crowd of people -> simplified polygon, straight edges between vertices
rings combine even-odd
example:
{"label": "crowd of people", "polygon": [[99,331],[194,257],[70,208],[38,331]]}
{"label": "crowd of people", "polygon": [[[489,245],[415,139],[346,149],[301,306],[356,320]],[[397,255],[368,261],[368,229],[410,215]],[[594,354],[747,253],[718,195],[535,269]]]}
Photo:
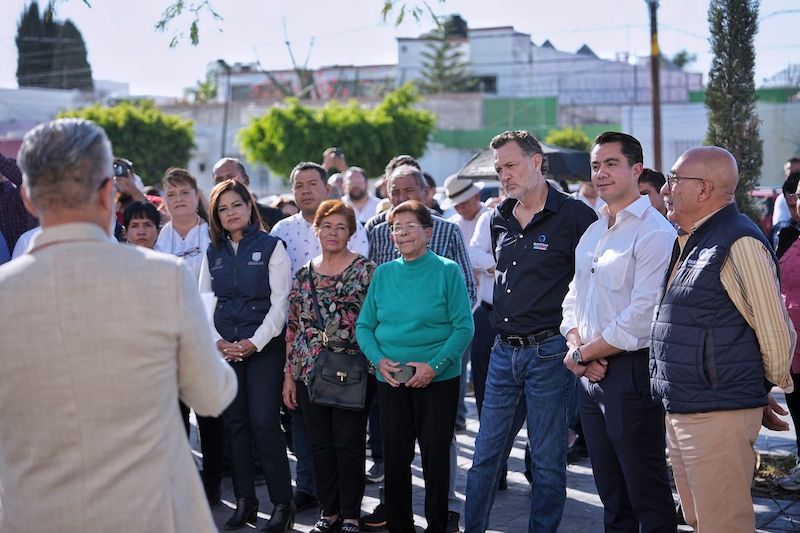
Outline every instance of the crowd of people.
{"label": "crowd of people", "polygon": [[[104,131],[87,120],[59,119],[28,132],[16,160],[0,157],[0,247],[16,257],[0,268],[0,323],[8,343],[0,362],[0,473],[3,531],[215,531],[209,508],[220,503],[222,474],[230,468],[236,508],[223,527],[230,531],[258,524],[257,477],[263,475],[272,507],[262,532],[291,531],[297,511],[319,507],[314,533],[371,531],[414,532],[411,464],[420,445],[427,531],[480,533],[489,529],[496,492],[507,488],[507,460],[517,433],[527,425],[526,475],[531,485],[529,531],[557,532],[565,509],[567,456],[582,445],[590,457],[606,531],[676,531],[681,520],[700,532],[755,530],[755,517],[750,493],[758,428],[788,429],[770,392],[774,385],[784,390],[795,428],[800,428],[800,396],[792,391],[800,371],[795,325],[800,318],[800,212],[797,202],[800,160],[789,160],[783,189],[786,213],[769,236],[736,209],[737,162],[721,147],[696,147],[681,155],[666,175],[644,167],[642,144],[623,132],[599,134],[590,150],[591,178],[573,195],[547,176],[547,162],[539,141],[527,131],[504,131],[489,142],[503,197],[482,202],[478,185],[456,175],[446,178],[441,203],[434,200],[435,181],[411,155],[397,155],[385,166],[383,201],[370,193],[365,169],[347,165],[341,148],[329,148],[320,163],[299,161],[289,176],[292,193],[264,206],[252,194],[245,165],[225,157],[213,166],[214,186],[207,199],[188,169],[167,168],[158,189],[145,190],[130,161],[114,157]],[[459,429],[465,426],[468,367],[480,421],[463,502],[455,493]],[[196,416],[203,460],[199,476],[188,446],[191,409]],[[360,516],[367,482],[382,483],[379,506]],[[800,490],[800,466],[780,482],[788,490]],[[677,513],[670,486],[670,467],[681,502]],[[293,486],[286,442],[297,460]],[[366,471],[367,446],[374,466]]]}

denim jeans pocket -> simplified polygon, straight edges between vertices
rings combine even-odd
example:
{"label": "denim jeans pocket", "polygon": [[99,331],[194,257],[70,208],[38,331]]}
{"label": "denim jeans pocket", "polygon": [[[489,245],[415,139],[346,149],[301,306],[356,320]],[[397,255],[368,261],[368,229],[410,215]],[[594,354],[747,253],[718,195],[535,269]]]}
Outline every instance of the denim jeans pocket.
{"label": "denim jeans pocket", "polygon": [[548,338],[538,344],[537,357],[541,360],[563,359],[567,352],[566,342],[564,337],[560,335],[555,335]]}

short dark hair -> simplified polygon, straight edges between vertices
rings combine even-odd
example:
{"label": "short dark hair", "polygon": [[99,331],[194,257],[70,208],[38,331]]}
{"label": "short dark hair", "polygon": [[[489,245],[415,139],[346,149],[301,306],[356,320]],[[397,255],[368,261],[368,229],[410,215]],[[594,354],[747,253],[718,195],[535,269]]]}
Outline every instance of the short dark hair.
{"label": "short dark hair", "polygon": [[154,223],[157,229],[161,226],[161,218],[156,206],[149,202],[143,202],[135,201],[127,205],[123,210],[123,224],[125,228],[129,228],[130,222],[134,219],[148,219]]}
{"label": "short dark hair", "polygon": [[791,164],[797,163],[800,163],[800,157],[791,157],[785,162]]}
{"label": "short dark hair", "polygon": [[547,173],[548,167],[547,160],[540,142],[538,139],[526,130],[507,130],[493,137],[490,143],[490,148],[496,150],[510,142],[515,142],[523,152],[529,157],[539,154],[542,158],[541,170],[542,174]]}
{"label": "short dark hair", "polygon": [[660,191],[666,181],[665,176],[661,172],[648,168],[644,168],[638,179],[639,185],[644,183],[652,185],[656,191]]}
{"label": "short dark hair", "polygon": [[324,167],[317,163],[308,161],[304,161],[297,164],[292,170],[290,174],[290,181],[293,186],[297,174],[301,171],[312,169],[317,171],[323,184],[327,184],[328,177],[327,172]]}
{"label": "short dark hair", "polygon": [[800,183],[800,172],[793,172],[788,176],[783,185],[782,190],[783,194],[795,194]]}
{"label": "short dark hair", "polygon": [[254,198],[248,188],[242,183],[234,179],[229,179],[219,183],[213,188],[210,196],[209,205],[210,216],[208,222],[211,241],[214,246],[219,249],[224,245],[224,241],[228,234],[221,222],[218,211],[218,206],[221,196],[225,193],[231,191],[237,193],[246,204],[250,206],[251,210],[249,225],[257,225],[260,230],[265,230]]}
{"label": "short dark hair", "polygon": [[354,209],[340,200],[331,199],[323,201],[318,208],[315,214],[313,224],[314,228],[318,228],[323,220],[329,216],[338,214],[344,216],[347,222],[349,234],[352,238],[356,231],[356,221]]}
{"label": "short dark hair", "polygon": [[433,220],[429,209],[421,202],[414,200],[408,200],[393,208],[389,213],[386,221],[391,228],[397,215],[404,212],[411,213],[415,216],[420,224],[425,227],[433,227]]}
{"label": "short dark hair", "polygon": [[622,153],[627,160],[630,167],[638,163],[643,164],[643,152],[641,144],[636,138],[625,133],[612,131],[607,131],[597,136],[593,142],[593,146],[611,143],[620,143]]}
{"label": "short dark hair", "polygon": [[424,179],[426,183],[429,188],[433,188],[435,190],[437,185],[432,175],[425,171],[423,171],[422,174]]}
{"label": "short dark hair", "polygon": [[413,157],[409,155],[399,155],[392,158],[386,165],[384,174],[387,179],[391,176],[392,172],[397,168],[404,165],[409,165],[414,167],[419,170],[421,170],[421,166],[417,160]]}

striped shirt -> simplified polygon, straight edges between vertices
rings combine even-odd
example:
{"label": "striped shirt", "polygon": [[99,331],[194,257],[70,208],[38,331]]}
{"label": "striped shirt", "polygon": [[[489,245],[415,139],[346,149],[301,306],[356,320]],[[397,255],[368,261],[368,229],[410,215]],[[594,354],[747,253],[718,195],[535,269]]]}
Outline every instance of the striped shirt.
{"label": "striped shirt", "polygon": [[[776,384],[786,392],[793,392],[793,384],[789,372],[790,365],[797,339],[795,328],[789,318],[780,292],[776,266],[768,249],[759,241],[751,237],[742,237],[732,244],[720,274],[720,280],[731,301],[755,333],[761,350],[765,376],[770,382]],[[682,234],[678,238],[681,254],[691,234]],[[697,222],[691,230],[694,231],[716,212]]]}

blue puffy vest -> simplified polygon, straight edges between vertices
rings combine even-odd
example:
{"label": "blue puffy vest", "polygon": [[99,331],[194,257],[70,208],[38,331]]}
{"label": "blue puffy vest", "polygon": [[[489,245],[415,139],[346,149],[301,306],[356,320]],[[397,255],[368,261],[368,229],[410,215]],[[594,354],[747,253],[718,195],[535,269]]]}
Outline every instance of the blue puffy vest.
{"label": "blue puffy vest", "polygon": [[759,240],[771,251],[763,233],[731,204],[713,215],[690,236],[679,259],[676,246],[665,283],[676,261],[681,261],[666,294],[662,285],[662,297],[656,309],[652,330],[650,360],[651,390],[655,399],[661,399],[666,411],[672,413],[692,413],[760,407],[767,404],[767,389],[760,348],[755,334],[728,296],[720,280],[720,273],[731,246],[737,239],[747,236]]}
{"label": "blue puffy vest", "polygon": [[259,229],[254,225],[245,230],[243,239],[239,242],[237,254],[234,252],[230,242],[226,239],[223,246],[218,248],[211,244],[208,249],[207,253],[212,289],[218,300],[214,314],[214,323],[217,330],[224,339],[231,342],[250,338],[261,324],[270,308],[269,260],[279,239]]}

